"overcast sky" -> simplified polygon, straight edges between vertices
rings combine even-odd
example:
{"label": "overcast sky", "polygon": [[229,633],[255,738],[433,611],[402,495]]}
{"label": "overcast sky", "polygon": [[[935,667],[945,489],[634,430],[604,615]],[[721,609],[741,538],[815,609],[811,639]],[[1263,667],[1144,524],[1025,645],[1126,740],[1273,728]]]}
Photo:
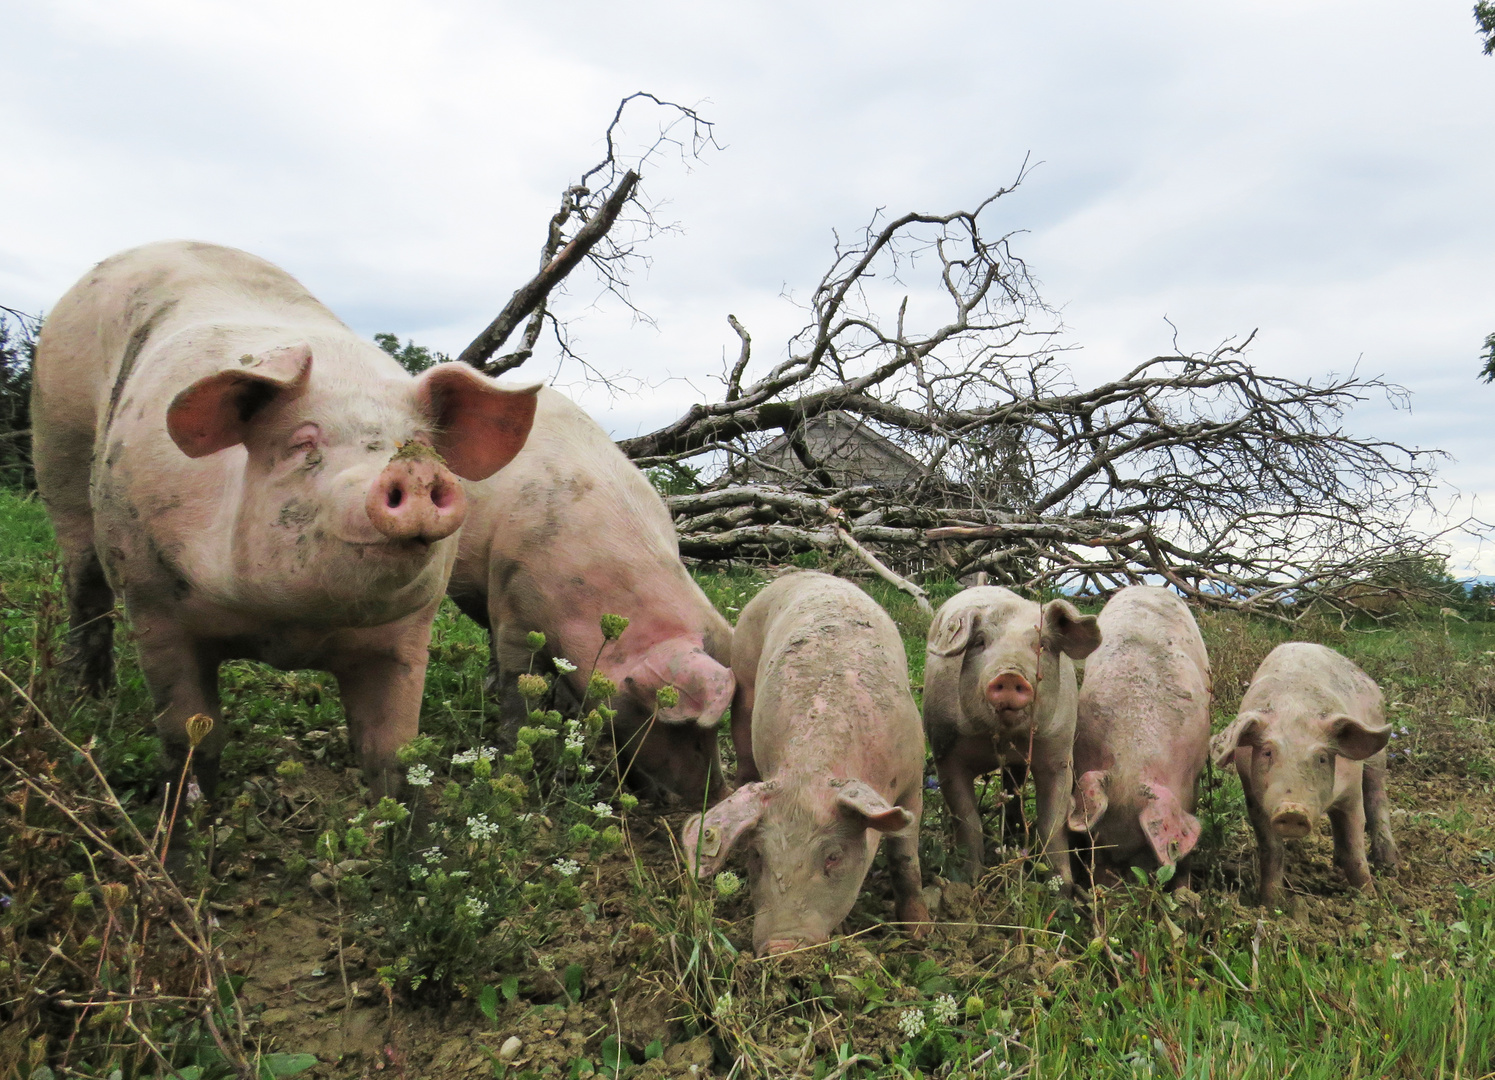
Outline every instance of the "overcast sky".
{"label": "overcast sky", "polygon": [[[1047,300],[1062,310],[1077,380],[1101,380],[1170,347],[1172,319],[1187,350],[1260,329],[1250,359],[1262,368],[1305,378],[1350,370],[1385,375],[1414,391],[1410,413],[1369,402],[1350,421],[1355,429],[1454,454],[1442,475],[1495,518],[1495,389],[1475,380],[1480,344],[1495,327],[1495,59],[1482,55],[1467,0],[1170,2],[666,3],[513,4],[451,0],[0,0],[0,121],[8,139],[0,163],[0,304],[43,311],[97,259],[143,241],[184,236],[239,246],[280,263],[362,334],[386,330],[455,353],[530,273],[560,190],[599,156],[601,133],[620,96],[640,88],[701,108],[724,146],[690,169],[662,161],[646,175],[646,189],[682,231],[651,241],[652,268],[632,293],[658,326],[640,325],[582,281],[565,302],[579,348],[602,369],[632,371],[653,387],[643,395],[583,400],[619,436],[672,420],[737,347],[726,313],[746,322],[764,362],[775,359],[800,316],[781,294],[806,294],[827,264],[832,229],[855,230],[876,209],[946,211],[971,204],[1015,175],[1026,156],[1039,165],[992,218],[1034,270]],[[1495,549],[1459,543],[1457,564],[1495,574]]]}

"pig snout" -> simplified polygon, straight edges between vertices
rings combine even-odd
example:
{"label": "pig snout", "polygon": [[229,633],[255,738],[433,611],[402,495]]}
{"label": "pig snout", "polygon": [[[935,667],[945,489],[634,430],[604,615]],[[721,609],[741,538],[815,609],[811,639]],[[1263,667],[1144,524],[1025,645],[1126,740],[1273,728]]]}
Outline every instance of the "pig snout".
{"label": "pig snout", "polygon": [[1034,696],[1033,688],[1026,678],[1016,672],[1004,672],[991,679],[985,687],[985,697],[997,710],[1012,711],[1024,709],[1032,703]]}
{"label": "pig snout", "polygon": [[1281,837],[1295,839],[1307,836],[1311,832],[1312,816],[1307,807],[1300,804],[1285,803],[1280,805],[1271,818],[1272,829]]}
{"label": "pig snout", "polygon": [[460,484],[452,473],[433,455],[429,457],[397,458],[389,463],[375,480],[368,493],[366,504],[368,516],[375,529],[392,540],[434,542],[455,533],[462,525],[466,512],[466,498]]}
{"label": "pig snout", "polygon": [[827,939],[813,940],[809,938],[801,938],[781,937],[768,940],[760,951],[760,955],[779,955],[822,943]]}

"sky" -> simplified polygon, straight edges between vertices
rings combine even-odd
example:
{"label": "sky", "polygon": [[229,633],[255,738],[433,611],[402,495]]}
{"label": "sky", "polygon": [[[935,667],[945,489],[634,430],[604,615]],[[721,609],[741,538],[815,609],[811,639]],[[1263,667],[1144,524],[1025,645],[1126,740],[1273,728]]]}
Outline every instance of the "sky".
{"label": "sky", "polygon": [[[802,316],[790,298],[807,295],[828,264],[834,232],[859,229],[876,209],[946,211],[971,205],[1031,164],[1025,183],[992,211],[1063,320],[1076,381],[1098,383],[1178,343],[1190,352],[1258,331],[1248,359],[1263,370],[1306,379],[1350,371],[1383,376],[1412,390],[1410,410],[1368,400],[1347,422],[1353,430],[1451,454],[1441,469],[1448,509],[1495,519],[1495,388],[1477,381],[1480,346],[1495,321],[1495,58],[1482,55],[1468,0],[1248,0],[1230,5],[1175,2],[813,2],[508,4],[491,0],[1,0],[0,122],[8,138],[0,163],[0,305],[42,312],[97,260],[135,244],[178,236],[235,245],[279,263],[361,334],[388,331],[455,354],[532,272],[558,193],[601,155],[601,135],[620,97],[640,89],[695,107],[714,124],[719,147],[692,163],[660,158],[645,171],[644,188],[676,230],[652,239],[631,296],[649,324],[581,278],[559,303],[579,351],[601,370],[634,374],[645,389],[611,396],[557,376],[619,438],[653,429],[701,398],[737,347],[728,312],[747,324],[762,364],[778,359]],[[1495,574],[1495,544],[1451,537],[1457,572]],[[640,110],[624,135],[644,139],[658,118]]]}

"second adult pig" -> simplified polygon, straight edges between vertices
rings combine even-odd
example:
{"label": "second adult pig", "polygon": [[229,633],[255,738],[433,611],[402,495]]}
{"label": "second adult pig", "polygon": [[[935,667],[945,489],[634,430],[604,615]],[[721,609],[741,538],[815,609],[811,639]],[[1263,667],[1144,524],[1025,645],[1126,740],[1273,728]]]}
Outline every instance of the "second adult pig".
{"label": "second adult pig", "polygon": [[905,654],[897,628],[879,605],[856,585],[824,574],[809,572],[786,575],[763,590],[743,609],[733,642],[733,668],[738,683],[732,723],[742,786],[703,816],[690,819],[682,838],[688,862],[703,879],[717,872],[735,843],[747,837],[755,909],[754,946],[760,956],[824,942],[851,910],[883,835],[887,836],[898,920],[926,924],[929,915],[920,893],[918,831],[921,814],[924,743],[909,685]]}
{"label": "second adult pig", "polygon": [[[1097,619],[1103,643],[1086,661],[1084,681],[1078,700],[1074,768],[1077,777],[1069,825],[1076,834],[1087,834],[1091,851],[1082,855],[1100,880],[1114,880],[1114,870],[1134,865],[1147,869],[1180,864],[1199,842],[1200,824],[1193,814],[1197,799],[1196,783],[1209,755],[1210,674],[1205,646],[1189,608],[1169,589],[1132,585],[1115,593]],[[1187,883],[1186,863],[1174,880]]]}
{"label": "second adult pig", "polygon": [[1102,641],[1095,616],[1084,615],[1062,598],[1041,606],[1002,587],[984,586],[963,590],[939,609],[929,631],[925,676],[924,721],[946,803],[956,821],[957,841],[966,851],[968,873],[974,882],[981,876],[984,853],[982,822],[975,795],[975,778],[1004,766],[1030,764],[1036,788],[1038,842],[1045,860],[1068,890],[1073,880],[1064,828],[1073,783],[1072,764],[1077,686],[1073,661],[1087,657]]}
{"label": "second adult pig", "polygon": [[[695,807],[719,795],[723,786],[715,727],[731,702],[734,686],[729,664],[732,631],[681,563],[673,521],[660,496],[594,420],[560,393],[542,388],[529,441],[503,472],[466,488],[469,509],[448,591],[464,612],[488,628],[504,721],[512,730],[527,711],[517,689],[517,677],[531,668],[526,634],[538,630],[547,635],[546,653],[576,667],[564,678],[575,696],[582,697],[593,665],[618,686],[613,734],[621,765],[648,794],[682,799]],[[599,624],[602,614],[624,615],[631,621],[619,639],[606,642]],[[658,710],[656,693],[667,684],[679,690],[678,705]]]}

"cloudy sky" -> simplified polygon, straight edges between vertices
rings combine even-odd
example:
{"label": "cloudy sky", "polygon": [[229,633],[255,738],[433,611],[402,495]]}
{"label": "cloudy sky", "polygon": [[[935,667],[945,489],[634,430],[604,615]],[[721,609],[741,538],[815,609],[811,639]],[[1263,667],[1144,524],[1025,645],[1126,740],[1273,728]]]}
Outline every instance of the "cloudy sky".
{"label": "cloudy sky", "polygon": [[[663,160],[646,175],[646,189],[681,231],[650,242],[653,265],[632,294],[658,325],[641,325],[583,281],[565,302],[579,348],[601,368],[643,377],[648,393],[584,400],[615,434],[635,434],[676,416],[736,348],[726,313],[743,319],[767,363],[800,321],[784,293],[805,295],[826,265],[833,229],[854,230],[876,209],[945,211],[970,204],[1014,176],[1025,157],[1039,164],[994,214],[1063,316],[1078,380],[1100,380],[1169,347],[1175,324],[1188,350],[1258,329],[1252,362],[1300,378],[1350,370],[1385,375],[1414,391],[1410,413],[1370,401],[1350,422],[1358,430],[1452,453],[1442,475],[1495,518],[1495,389],[1475,380],[1480,344],[1495,324],[1495,59],[1481,54],[1467,0],[1244,0],[1240,3],[804,2],[511,4],[480,0],[1,0],[0,122],[8,138],[0,163],[0,304],[43,311],[98,258],[143,241],[183,236],[241,246],[285,266],[361,333],[388,330],[455,353],[530,273],[559,191],[599,156],[600,135],[620,96],[641,88],[697,107],[715,123],[721,147],[691,169]],[[1495,549],[1459,542],[1458,563],[1495,574]]]}

